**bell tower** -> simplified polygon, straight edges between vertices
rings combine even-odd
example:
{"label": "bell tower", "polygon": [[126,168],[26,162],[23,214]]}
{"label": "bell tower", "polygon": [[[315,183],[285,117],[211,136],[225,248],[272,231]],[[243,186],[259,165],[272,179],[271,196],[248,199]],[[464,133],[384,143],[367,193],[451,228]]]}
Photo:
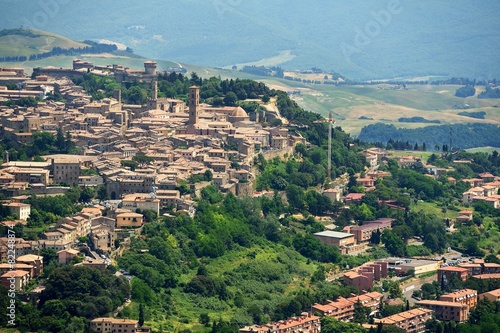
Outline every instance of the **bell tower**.
{"label": "bell tower", "polygon": [[198,123],[199,113],[199,87],[195,86],[191,86],[189,89],[189,125],[193,125]]}

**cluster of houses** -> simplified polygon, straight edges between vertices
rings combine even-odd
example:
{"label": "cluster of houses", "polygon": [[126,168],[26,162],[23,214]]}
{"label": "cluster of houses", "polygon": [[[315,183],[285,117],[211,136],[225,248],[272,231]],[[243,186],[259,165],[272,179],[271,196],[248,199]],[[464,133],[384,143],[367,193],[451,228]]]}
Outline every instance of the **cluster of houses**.
{"label": "cluster of houses", "polygon": [[471,185],[470,189],[463,193],[462,200],[463,203],[470,203],[482,201],[487,203],[495,208],[500,208],[500,196],[499,192],[500,188],[500,177],[496,177],[490,173],[481,173],[478,178],[463,179],[463,181]]}
{"label": "cluster of houses", "polygon": [[[156,64],[152,62],[146,62],[144,71],[137,72],[141,79],[151,83],[153,90],[152,97],[143,105],[129,105],[122,103],[119,91],[116,97],[92,102],[82,89],[62,74],[61,70],[52,68],[37,70],[44,73],[32,81],[49,85],[69,102],[43,102],[34,107],[0,107],[0,136],[20,145],[32,142],[34,132],[41,131],[70,133],[72,142],[82,150],[79,155],[72,156],[64,155],[44,156],[45,162],[9,162],[8,153],[3,156],[4,163],[0,172],[0,191],[10,196],[32,193],[54,193],[53,186],[58,184],[88,186],[106,185],[111,199],[121,199],[124,195],[136,193],[151,193],[153,185],[158,187],[157,197],[163,205],[176,205],[181,199],[178,192],[172,192],[182,180],[211,171],[214,183],[221,191],[237,194],[250,194],[253,176],[250,170],[254,156],[260,152],[272,150],[291,150],[299,142],[305,143],[305,139],[299,134],[280,127],[262,127],[262,121],[280,117],[275,111],[248,113],[240,107],[216,107],[199,103],[199,88],[194,86],[189,89],[189,103],[175,99],[158,97]],[[121,161],[131,159],[140,152],[155,162],[146,165],[142,164],[135,168],[123,167]],[[23,71],[10,71],[4,69],[0,74],[0,83],[27,80]],[[75,60],[72,71],[80,71],[91,67]],[[90,168],[97,170],[100,175],[82,175],[81,171]],[[14,75],[1,76],[8,73]]]}

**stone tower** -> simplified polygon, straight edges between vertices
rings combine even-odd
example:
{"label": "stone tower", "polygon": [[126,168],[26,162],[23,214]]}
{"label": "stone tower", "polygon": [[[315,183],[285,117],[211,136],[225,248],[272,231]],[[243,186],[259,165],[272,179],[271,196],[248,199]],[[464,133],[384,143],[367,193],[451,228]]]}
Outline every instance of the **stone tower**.
{"label": "stone tower", "polygon": [[191,86],[189,89],[189,125],[193,125],[198,123],[199,113],[199,87],[195,86]]}
{"label": "stone tower", "polygon": [[156,75],[157,63],[154,61],[147,61],[143,63],[145,64],[144,65],[146,74],[155,75]]}

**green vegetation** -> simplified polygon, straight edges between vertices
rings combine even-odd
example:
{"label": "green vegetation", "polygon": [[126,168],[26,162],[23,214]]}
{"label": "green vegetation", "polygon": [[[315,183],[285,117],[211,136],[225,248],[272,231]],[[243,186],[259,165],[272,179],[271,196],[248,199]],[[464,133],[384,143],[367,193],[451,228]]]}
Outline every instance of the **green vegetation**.
{"label": "green vegetation", "polygon": [[458,115],[460,115],[473,118],[480,119],[485,119],[486,112],[482,111],[474,112],[467,112],[463,111],[465,112],[459,112]]}
{"label": "green vegetation", "polygon": [[455,93],[455,96],[464,98],[467,97],[474,96],[476,92],[476,90],[473,85],[467,85],[463,87],[457,89]]}
{"label": "green vegetation", "polygon": [[388,125],[379,123],[364,127],[361,132],[358,138],[366,142],[380,142],[385,144],[391,139],[396,140],[414,142],[421,144],[424,140],[430,147],[439,146],[450,141],[450,130],[453,134],[453,147],[468,148],[482,146],[489,146],[500,147],[500,138],[498,135],[498,125],[477,123],[465,125],[456,124],[448,126],[433,126],[414,129],[407,129],[397,128],[393,125]]}
{"label": "green vegetation", "polygon": [[[17,299],[16,304],[16,326],[21,331],[39,331],[43,330],[49,332],[84,332],[88,331],[90,320],[100,316],[107,316],[130,295],[130,288],[126,279],[114,276],[110,271],[79,266],[68,266],[55,269],[49,276],[45,284],[45,289],[41,295],[38,305],[26,304]],[[6,308],[10,299],[7,295],[7,291],[2,285],[0,292],[0,303]],[[5,327],[7,317],[3,316],[0,322]]]}
{"label": "green vegetation", "polygon": [[8,61],[18,62],[29,61],[62,55],[72,55],[80,53],[99,53],[112,52],[117,50],[116,45],[106,44],[101,44],[91,41],[86,41],[82,43],[75,42],[67,38],[58,35],[30,29],[9,29],[0,31],[0,62],[10,62]]}
{"label": "green vegetation", "polygon": [[0,31],[0,61],[17,61],[12,58],[18,57],[22,57],[27,60],[32,54],[40,54],[52,51],[55,48],[67,49],[76,48],[87,47],[90,45],[83,43],[74,41],[66,37],[48,32],[31,29],[6,29]]}

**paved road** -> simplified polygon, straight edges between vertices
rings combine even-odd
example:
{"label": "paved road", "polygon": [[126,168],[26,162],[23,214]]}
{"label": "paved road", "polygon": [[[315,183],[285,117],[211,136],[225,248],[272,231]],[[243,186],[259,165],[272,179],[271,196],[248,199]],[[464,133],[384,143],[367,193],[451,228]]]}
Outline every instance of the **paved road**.
{"label": "paved road", "polygon": [[432,282],[437,280],[437,274],[423,279],[417,279],[410,282],[401,287],[403,292],[403,296],[409,301],[410,305],[413,305],[417,300],[412,297],[412,295],[415,290],[419,290],[423,284],[428,283],[432,283]]}

